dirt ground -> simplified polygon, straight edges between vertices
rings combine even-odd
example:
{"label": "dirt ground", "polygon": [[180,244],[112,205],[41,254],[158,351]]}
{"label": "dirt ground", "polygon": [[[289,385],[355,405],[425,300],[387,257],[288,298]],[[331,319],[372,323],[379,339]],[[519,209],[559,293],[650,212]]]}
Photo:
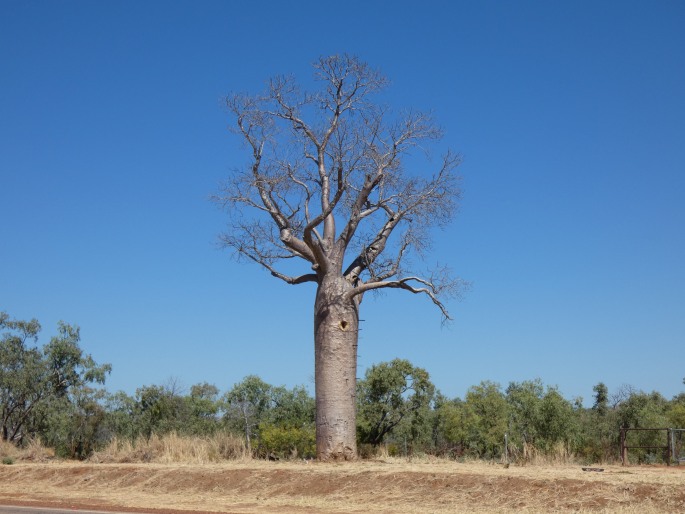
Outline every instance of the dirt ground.
{"label": "dirt ground", "polygon": [[582,513],[685,513],[685,467],[605,467],[603,471],[583,471],[580,466],[510,466],[442,461],[413,463],[380,461],[339,464],[247,461],[216,465],[37,463],[22,463],[0,466],[0,504],[154,512],[216,512],[236,514],[272,513],[427,513],[448,512],[471,513],[539,512]]}

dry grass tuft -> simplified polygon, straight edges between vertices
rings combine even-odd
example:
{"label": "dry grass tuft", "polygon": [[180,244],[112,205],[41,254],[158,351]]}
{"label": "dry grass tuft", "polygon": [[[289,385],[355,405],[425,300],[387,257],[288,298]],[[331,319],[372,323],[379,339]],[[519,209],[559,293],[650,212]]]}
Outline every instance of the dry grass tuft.
{"label": "dry grass tuft", "polygon": [[12,444],[6,441],[0,440],[0,459],[4,462],[9,462],[17,459],[19,449]]}
{"label": "dry grass tuft", "polygon": [[115,438],[103,449],[94,453],[89,460],[98,463],[146,463],[151,462],[165,464],[203,464],[216,463],[228,460],[245,460],[251,458],[242,438],[226,432],[222,432],[214,435],[205,437],[183,436],[173,433],[162,436],[153,435],[150,439],[138,438],[134,442]]}
{"label": "dry grass tuft", "polygon": [[521,448],[515,447],[510,448],[510,452],[512,456],[512,462],[521,465],[553,466],[578,464],[577,459],[571,450],[563,442],[559,442],[550,450],[544,452],[540,450],[533,445],[524,443]]}
{"label": "dry grass tuft", "polygon": [[30,439],[24,447],[18,447],[11,443],[6,441],[0,441],[0,459],[4,461],[22,461],[45,462],[55,458],[55,453],[53,449],[45,447],[39,439]]}

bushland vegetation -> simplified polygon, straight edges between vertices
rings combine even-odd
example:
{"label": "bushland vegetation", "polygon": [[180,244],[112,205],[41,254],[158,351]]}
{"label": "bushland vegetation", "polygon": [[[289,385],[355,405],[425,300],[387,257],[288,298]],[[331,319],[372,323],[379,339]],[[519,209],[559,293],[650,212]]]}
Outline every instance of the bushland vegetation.
{"label": "bushland vegetation", "polygon": [[[216,462],[229,459],[310,459],[316,455],[315,402],[306,387],[274,386],[251,374],[225,392],[206,382],[184,388],[177,380],[139,387],[134,394],[107,391],[104,385],[110,366],[98,364],[81,350],[79,328],[61,323],[57,334],[43,347],[36,346],[41,326],[36,320],[18,321],[0,312],[0,456],[6,465],[17,459],[73,458],[112,462]],[[559,462],[608,463],[618,460],[620,428],[685,427],[685,392],[669,400],[657,392],[644,392],[625,385],[612,392],[601,382],[595,385],[592,406],[584,406],[581,398],[567,399],[558,388],[536,379],[503,385],[486,380],[469,388],[463,398],[448,398],[434,386],[427,371],[405,360],[399,359],[371,366],[357,384],[357,441],[361,458],[381,455],[414,457],[427,455],[456,459],[478,459],[519,462]],[[665,446],[664,432],[631,432],[631,446]],[[650,463],[662,461],[663,452],[655,449],[630,450],[631,462]]]}

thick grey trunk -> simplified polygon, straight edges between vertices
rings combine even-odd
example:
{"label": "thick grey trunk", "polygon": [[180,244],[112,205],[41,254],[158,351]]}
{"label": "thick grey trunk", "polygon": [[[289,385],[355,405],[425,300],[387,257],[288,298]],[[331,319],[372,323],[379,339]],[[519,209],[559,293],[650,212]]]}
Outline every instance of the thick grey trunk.
{"label": "thick grey trunk", "polygon": [[356,380],[358,325],[359,319],[357,302],[353,300],[343,300],[344,293],[352,287],[343,277],[324,278],[318,287],[315,306],[315,376],[316,398],[316,437],[317,459],[322,460],[351,460],[357,458],[356,439]]}

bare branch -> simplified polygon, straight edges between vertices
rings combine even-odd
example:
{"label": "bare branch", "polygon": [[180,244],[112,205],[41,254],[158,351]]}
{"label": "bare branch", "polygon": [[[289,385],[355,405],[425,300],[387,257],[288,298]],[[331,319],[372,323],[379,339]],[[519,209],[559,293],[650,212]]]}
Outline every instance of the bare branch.
{"label": "bare branch", "polygon": [[[446,269],[441,269],[439,274],[430,278],[432,279],[426,279],[416,276],[410,276],[391,281],[372,281],[360,284],[347,294],[352,298],[370,291],[384,289],[400,289],[408,291],[415,294],[426,294],[431,300],[440,310],[445,320],[452,320],[445,305],[439,296],[450,297],[457,296],[464,289],[469,286],[464,281],[450,279]],[[420,284],[418,286],[412,283]]]}
{"label": "bare branch", "polygon": [[[291,77],[277,77],[271,80],[264,95],[232,95],[226,103],[236,122],[236,131],[245,142],[251,157],[244,171],[236,174],[216,200],[232,213],[231,232],[221,240],[238,254],[257,262],[277,277],[289,283],[298,283],[300,278],[281,274],[273,268],[280,259],[302,258],[314,271],[319,279],[333,272],[357,287],[355,296],[369,290],[392,287],[425,294],[439,302],[436,286],[430,287],[410,269],[412,256],[420,257],[430,243],[430,228],[443,226],[453,217],[460,194],[456,171],[460,157],[449,152],[438,162],[430,162],[430,146],[443,135],[428,113],[410,111],[397,115],[371,102],[372,94],[381,90],[387,83],[382,75],[354,57],[343,55],[319,59],[314,65],[315,78],[321,86],[316,92],[302,91]],[[410,171],[405,168],[407,162],[417,162],[414,152],[425,153],[424,166]]]}
{"label": "bare branch", "polygon": [[240,237],[224,234],[219,238],[222,244],[235,250],[238,257],[244,257],[260,265],[269,271],[272,276],[279,278],[290,284],[297,284],[319,280],[316,274],[307,274],[297,277],[288,276],[276,270],[273,265],[275,262],[302,256],[293,252],[284,245],[280,245],[277,236],[259,223],[241,226]]}
{"label": "bare branch", "polygon": [[412,244],[413,242],[411,236],[407,233],[398,249],[397,254],[393,260],[389,259],[381,263],[375,262],[376,266],[369,266],[370,278],[369,282],[377,282],[387,280],[398,275],[401,270],[401,266],[405,253]]}
{"label": "bare branch", "polygon": [[[458,179],[452,172],[460,162],[459,157],[448,154],[444,157],[438,174],[429,181],[411,179],[401,182],[396,180],[395,188],[398,192],[385,198],[379,197],[376,205],[371,207],[368,211],[382,210],[386,216],[384,221],[372,239],[362,247],[359,253],[343,274],[355,282],[364,271],[368,271],[385,249],[391,235],[403,223],[410,225],[415,235],[419,233],[423,226],[440,225],[450,219],[455,208],[455,200],[459,195]],[[363,219],[361,211],[356,215],[359,221]],[[410,244],[404,244],[403,253]],[[349,226],[354,229],[352,221]]]}
{"label": "bare branch", "polygon": [[298,285],[303,283],[312,282],[317,282],[319,277],[315,274],[307,274],[296,277],[291,277],[280,273],[274,270],[270,270],[273,277],[279,278],[289,284],[294,285]]}
{"label": "bare branch", "polygon": [[296,277],[292,277],[284,274],[278,271],[271,265],[271,261],[280,258],[288,258],[293,256],[260,255],[252,251],[247,251],[246,247],[242,247],[239,251],[242,255],[259,264],[270,272],[272,276],[280,279],[291,285],[296,285],[308,282],[315,282],[319,279],[316,274],[307,274]]}
{"label": "bare branch", "polygon": [[[427,294],[431,300],[440,310],[444,318],[448,320],[452,320],[444,304],[438,299],[429,282],[423,280],[418,277],[408,277],[396,281],[380,282],[376,282],[364,284],[354,290],[352,294],[355,295],[362,294],[366,291],[383,288],[398,288],[403,289],[415,294]],[[414,287],[409,284],[410,281],[416,281],[429,287]]]}

